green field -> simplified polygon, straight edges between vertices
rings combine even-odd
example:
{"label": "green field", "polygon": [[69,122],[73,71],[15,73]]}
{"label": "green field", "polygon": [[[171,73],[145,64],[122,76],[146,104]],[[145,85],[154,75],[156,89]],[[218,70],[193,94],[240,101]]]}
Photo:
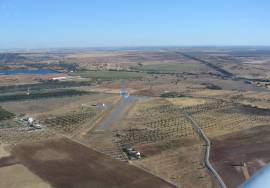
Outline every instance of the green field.
{"label": "green field", "polygon": [[72,76],[78,76],[90,78],[114,80],[121,79],[133,79],[140,78],[147,75],[146,73],[137,72],[125,71],[104,71],[106,70],[98,71],[94,71],[91,70],[87,71],[79,71],[72,74]]}
{"label": "green field", "polygon": [[142,71],[153,72],[173,72],[196,72],[205,71],[205,67],[203,65],[197,64],[191,64],[185,63],[187,64],[179,63],[166,63],[162,64],[158,64],[148,65],[144,65],[138,69]]}

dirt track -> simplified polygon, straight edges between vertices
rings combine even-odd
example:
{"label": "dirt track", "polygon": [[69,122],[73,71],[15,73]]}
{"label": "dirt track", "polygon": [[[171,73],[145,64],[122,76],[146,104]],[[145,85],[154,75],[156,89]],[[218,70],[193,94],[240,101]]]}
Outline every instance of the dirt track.
{"label": "dirt track", "polygon": [[220,138],[212,140],[212,151],[211,160],[214,165],[218,171],[229,188],[233,188],[237,187],[242,184],[246,180],[247,176],[252,176],[255,172],[261,168],[270,161],[270,149],[269,151],[270,140],[269,136],[270,132],[270,125],[261,127],[257,127],[244,131],[239,132],[229,135],[220,137]]}
{"label": "dirt track", "polygon": [[67,139],[61,138],[40,143],[19,145],[14,147],[12,153],[18,160],[18,161],[44,180],[57,188],[102,188],[113,187],[118,188],[122,187],[147,188],[161,188],[174,187],[161,179],[149,174],[144,171],[126,163],[111,159],[102,154],[88,148],[82,145]]}

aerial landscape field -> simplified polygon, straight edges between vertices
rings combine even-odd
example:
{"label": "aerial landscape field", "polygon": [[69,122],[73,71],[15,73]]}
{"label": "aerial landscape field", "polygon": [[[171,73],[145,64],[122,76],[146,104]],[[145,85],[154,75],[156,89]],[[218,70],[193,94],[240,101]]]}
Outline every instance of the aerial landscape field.
{"label": "aerial landscape field", "polygon": [[270,0],[185,0],[138,0],[134,1],[120,0],[48,0],[44,1],[28,0],[0,0],[0,188],[270,188],[270,7]]}
{"label": "aerial landscape field", "polygon": [[[237,187],[270,161],[269,148],[270,97],[269,93],[270,87],[269,72],[270,48],[208,48],[130,49],[84,49],[41,51],[26,52],[20,51],[1,53],[0,107],[0,187],[54,187],[58,188],[75,187],[196,187],[210,188],[217,187],[223,182],[228,187]],[[206,154],[210,149],[209,164]],[[10,179],[12,173],[16,173],[15,177]],[[216,175],[222,179],[221,183]]]}

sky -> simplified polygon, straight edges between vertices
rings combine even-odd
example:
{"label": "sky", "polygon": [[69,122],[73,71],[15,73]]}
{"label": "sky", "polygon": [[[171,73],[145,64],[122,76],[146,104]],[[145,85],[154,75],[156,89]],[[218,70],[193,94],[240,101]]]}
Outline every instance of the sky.
{"label": "sky", "polygon": [[266,46],[270,45],[270,0],[0,0],[0,49],[29,48],[94,47],[125,47],[148,46],[220,46],[243,45],[262,45]]}

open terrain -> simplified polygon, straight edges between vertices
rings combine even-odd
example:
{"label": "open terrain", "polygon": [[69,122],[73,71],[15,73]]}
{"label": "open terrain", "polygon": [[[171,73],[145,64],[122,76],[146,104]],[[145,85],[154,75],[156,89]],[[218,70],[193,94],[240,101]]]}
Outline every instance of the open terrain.
{"label": "open terrain", "polygon": [[220,172],[221,176],[222,176],[229,187],[236,187],[253,175],[270,161],[269,154],[269,126],[263,126],[259,128],[254,128],[239,132],[229,135],[223,136],[219,138],[213,139],[213,149],[212,160],[214,164]]}
{"label": "open terrain", "polygon": [[[99,187],[163,187],[216,188],[221,184],[214,173],[206,165],[206,153],[210,146],[210,162],[228,188],[236,188],[269,162],[270,156],[268,149],[270,121],[270,78],[269,74],[270,60],[270,49],[266,47],[250,48],[208,48],[183,48],[109,49],[58,49],[45,51],[39,50],[29,52],[21,51],[0,53],[0,70],[30,70],[35,72],[45,69],[56,71],[45,75],[31,74],[0,75],[0,179],[6,180],[0,182],[0,187],[10,188],[17,187],[66,188]],[[211,143],[207,145],[200,132],[204,133]],[[140,152],[140,157],[130,154],[129,150]]]}
{"label": "open terrain", "polygon": [[151,186],[163,188],[168,188],[173,186],[160,179],[137,168],[119,161],[114,160],[84,146],[66,139],[59,139],[55,140],[49,140],[45,142],[31,144],[27,144],[15,146],[12,150],[12,155],[16,157],[20,163],[21,163],[44,180],[56,188],[77,187],[94,187],[147,187]]}

